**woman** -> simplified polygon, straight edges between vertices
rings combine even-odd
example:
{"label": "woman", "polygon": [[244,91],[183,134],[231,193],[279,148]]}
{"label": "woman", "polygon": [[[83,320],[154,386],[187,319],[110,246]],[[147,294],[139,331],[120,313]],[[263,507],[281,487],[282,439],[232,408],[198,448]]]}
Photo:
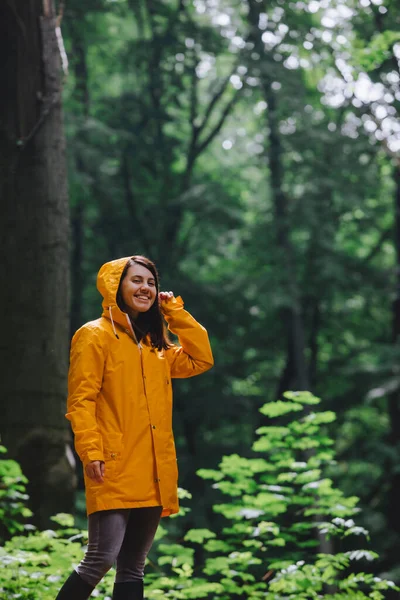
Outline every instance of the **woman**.
{"label": "woman", "polygon": [[[171,292],[160,292],[157,272],[153,263],[142,255],[113,260],[103,266],[98,273],[97,286],[103,297],[103,312],[100,319],[87,323],[77,331],[72,341],[67,415],[75,435],[75,446],[84,468],[89,537],[88,549],[82,561],[69,577],[57,596],[57,600],[86,600],[96,585],[116,561],[116,578],[113,594],[113,600],[138,600],[143,598],[143,570],[160,518],[178,512],[177,485],[178,474],[172,427],[172,402],[171,377],[185,378],[199,374],[212,367],[213,359],[206,330],[184,309],[182,300]],[[172,344],[165,335],[162,314],[168,324],[169,330],[178,336],[180,346]]]}

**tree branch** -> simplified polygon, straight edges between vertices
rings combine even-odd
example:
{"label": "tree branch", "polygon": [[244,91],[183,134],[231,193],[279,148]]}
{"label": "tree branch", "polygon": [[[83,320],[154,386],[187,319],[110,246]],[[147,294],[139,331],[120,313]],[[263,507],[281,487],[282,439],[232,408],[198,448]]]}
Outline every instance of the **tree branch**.
{"label": "tree branch", "polygon": [[41,127],[52,110],[56,104],[60,101],[61,97],[59,93],[54,93],[51,98],[45,97],[43,101],[43,107],[39,118],[27,136],[23,138],[18,139],[16,144],[20,151],[24,150],[27,145]]}
{"label": "tree branch", "polygon": [[243,88],[237,90],[233,97],[225,107],[220,118],[218,122],[214,128],[209,134],[203,142],[197,147],[196,157],[201,154],[214,138],[220,131],[226,119],[230,113],[234,105],[235,105],[239,98]]}
{"label": "tree branch", "polygon": [[191,82],[190,105],[190,121],[192,125],[193,129],[199,130],[197,129],[199,128],[195,126],[195,122],[197,117],[198,101],[198,79],[196,71],[196,66],[197,65],[193,64],[193,68],[191,76]]}
{"label": "tree branch", "polygon": [[65,7],[65,0],[60,0],[60,1],[57,18],[56,21],[56,25],[57,27],[61,27],[62,20],[64,15]]}
{"label": "tree branch", "polygon": [[393,231],[393,227],[389,227],[381,233],[380,237],[376,245],[372,248],[368,254],[362,261],[363,265],[365,265],[371,261],[379,252],[380,251],[382,246],[385,241],[391,238]]}
{"label": "tree branch", "polygon": [[125,193],[124,195],[126,204],[132,223],[139,225],[139,229],[143,244],[147,253],[151,254],[151,243],[147,233],[146,224],[137,210],[137,205],[135,196],[132,189],[131,176],[129,168],[128,153],[128,149],[125,149],[121,158],[121,173],[123,180]]}
{"label": "tree branch", "polygon": [[231,78],[235,74],[237,67],[236,63],[230,74],[226,77],[219,90],[215,94],[211,100],[207,108],[204,116],[202,122],[199,127],[199,134],[203,131],[207,124],[218,102],[222,97],[226,90]]}
{"label": "tree branch", "polygon": [[53,4],[52,0],[43,0],[43,16],[47,18],[49,18],[53,16]]}

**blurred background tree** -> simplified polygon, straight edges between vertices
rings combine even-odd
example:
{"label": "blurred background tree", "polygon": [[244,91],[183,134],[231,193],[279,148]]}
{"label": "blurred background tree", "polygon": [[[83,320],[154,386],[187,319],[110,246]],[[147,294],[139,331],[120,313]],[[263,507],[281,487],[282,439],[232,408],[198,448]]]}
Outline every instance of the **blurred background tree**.
{"label": "blurred background tree", "polygon": [[[194,473],[200,468],[214,468],[223,453],[247,454],[254,428],[268,422],[257,409],[289,389],[307,389],[324,398],[324,404],[339,415],[333,431],[340,460],[331,475],[347,495],[360,495],[363,520],[381,557],[378,568],[399,582],[400,416],[398,351],[400,270],[400,75],[400,8],[394,0],[314,0],[294,2],[286,0],[87,0],[70,0],[65,5],[62,27],[70,67],[64,90],[72,235],[71,261],[72,283],[70,332],[99,314],[101,300],[94,286],[100,264],[118,256],[147,253],[159,266],[163,287],[183,296],[187,307],[210,331],[217,366],[207,376],[175,384],[175,422],[181,485],[192,492],[194,510],[180,521],[180,528],[209,527],[218,519],[211,509],[216,491]],[[77,509],[82,510],[82,495],[78,495]]]}
{"label": "blurred background tree", "polygon": [[393,333],[398,255],[399,149],[399,100],[400,12],[389,0],[287,2],[203,0],[118,1],[84,4],[69,0],[63,23],[71,69],[65,92],[73,233],[72,271],[73,275],[72,330],[98,314],[100,299],[95,291],[96,269],[109,258],[140,252],[150,255],[159,265],[163,286],[183,295],[188,308],[210,330],[217,367],[206,377],[176,384],[175,417],[181,484],[193,493],[196,509],[186,519],[186,527],[207,525],[217,517],[210,512],[214,491],[195,475],[197,468],[213,466],[222,452],[243,452],[260,420],[259,405],[289,389],[311,389],[339,414],[336,433],[340,461],[334,474],[347,493],[361,496],[366,524],[380,545],[382,570],[399,570],[397,546],[399,525],[397,512],[399,447],[398,352]]}
{"label": "blurred background tree", "polygon": [[18,459],[29,482],[29,491],[36,524],[45,527],[49,522],[50,515],[62,510],[70,511],[74,504],[74,463],[69,444],[69,432],[63,419],[68,361],[69,319],[69,220],[65,144],[62,110],[61,40],[54,3],[50,0],[10,0],[0,4],[0,69],[2,84],[0,99],[0,196],[3,210],[0,225],[2,256],[0,272],[2,331],[0,346],[0,361],[2,368],[0,391],[1,436],[14,458]]}

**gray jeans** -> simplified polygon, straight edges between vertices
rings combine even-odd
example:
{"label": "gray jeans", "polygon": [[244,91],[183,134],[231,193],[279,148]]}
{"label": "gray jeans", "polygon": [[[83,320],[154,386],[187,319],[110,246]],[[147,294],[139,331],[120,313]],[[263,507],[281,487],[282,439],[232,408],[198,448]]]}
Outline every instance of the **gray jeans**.
{"label": "gray jeans", "polygon": [[83,559],[76,569],[82,579],[91,585],[95,587],[112,566],[116,563],[116,583],[143,580],[146,557],[152,545],[161,516],[162,506],[155,507],[111,510],[101,511],[88,515],[88,545],[86,553]]}

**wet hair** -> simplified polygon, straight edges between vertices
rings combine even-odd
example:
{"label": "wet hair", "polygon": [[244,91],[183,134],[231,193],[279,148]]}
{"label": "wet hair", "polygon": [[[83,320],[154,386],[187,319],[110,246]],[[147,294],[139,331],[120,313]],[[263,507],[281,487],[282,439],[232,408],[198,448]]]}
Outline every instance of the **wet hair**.
{"label": "wet hair", "polygon": [[160,350],[170,348],[172,344],[169,339],[166,328],[164,324],[158,300],[159,286],[159,276],[155,264],[146,257],[140,255],[136,255],[131,257],[125,266],[121,276],[116,298],[118,306],[121,310],[129,315],[127,308],[123,300],[121,290],[121,285],[128,271],[128,269],[136,264],[143,266],[151,272],[155,280],[156,296],[154,303],[148,311],[139,314],[136,320],[130,319],[138,341],[144,340],[145,343],[150,343],[151,346]]}

